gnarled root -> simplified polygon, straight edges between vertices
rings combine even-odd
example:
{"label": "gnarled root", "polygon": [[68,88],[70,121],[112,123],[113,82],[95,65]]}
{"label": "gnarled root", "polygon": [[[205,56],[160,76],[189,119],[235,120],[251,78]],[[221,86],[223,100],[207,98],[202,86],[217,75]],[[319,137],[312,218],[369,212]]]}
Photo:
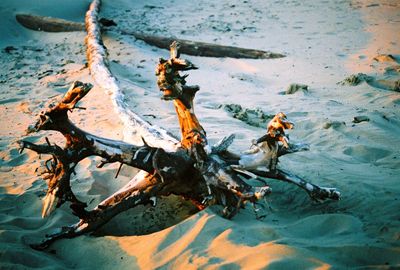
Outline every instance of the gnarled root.
{"label": "gnarled root", "polygon": [[[313,199],[320,201],[326,199],[339,199],[340,193],[334,189],[321,187],[311,184],[296,176],[276,168],[279,156],[307,149],[305,145],[300,144],[294,145],[289,143],[284,131],[293,127],[284,114],[279,112],[269,124],[267,134],[255,142],[265,147],[267,162],[267,171],[258,170],[258,166],[243,166],[242,157],[228,152],[228,146],[233,142],[233,136],[229,136],[214,147],[208,147],[206,133],[194,113],[193,100],[199,86],[186,86],[186,75],[182,75],[178,72],[197,69],[191,62],[179,58],[179,45],[175,42],[171,45],[170,60],[161,59],[156,70],[158,85],[166,100],[173,100],[181,129],[181,147],[175,147],[173,152],[147,144],[144,137],[142,145],[135,145],[124,142],[99,137],[88,133],[75,126],[68,118],[68,112],[78,108],[77,104],[93,87],[89,84],[75,82],[60,101],[41,113],[36,124],[29,128],[29,132],[44,130],[54,130],[60,132],[67,139],[64,148],[54,145],[38,145],[23,141],[19,142],[21,149],[27,148],[38,153],[52,155],[53,160],[50,166],[45,166],[48,174],[49,186],[43,209],[43,216],[49,214],[54,205],[59,206],[65,201],[70,201],[74,214],[80,218],[79,222],[71,226],[62,228],[54,234],[50,235],[40,245],[32,245],[37,249],[44,249],[57,239],[74,237],[86,233],[94,232],[119,213],[136,206],[155,202],[155,197],[166,196],[173,194],[181,196],[194,202],[201,209],[212,204],[218,204],[224,206],[223,215],[231,219],[247,201],[254,204],[272,191],[267,184],[257,188],[248,184],[242,177],[249,179],[258,177],[271,178],[293,183],[306,190]],[[81,160],[90,156],[99,156],[103,158],[100,167],[107,163],[117,162],[143,170],[124,187],[106,199],[91,211],[85,209],[86,205],[77,200],[70,188],[70,178],[74,168]],[[96,22],[100,1],[94,0],[87,15],[88,31],[92,33],[88,41],[90,49],[97,50],[100,39],[100,31]],[[106,75],[109,80],[107,82],[116,87],[115,80],[104,64],[105,50],[90,53],[89,62],[92,70],[96,67],[102,70],[95,76]],[[145,125],[148,131],[152,126],[140,119],[137,125]],[[170,141],[158,136],[158,142],[167,142],[170,146]]]}

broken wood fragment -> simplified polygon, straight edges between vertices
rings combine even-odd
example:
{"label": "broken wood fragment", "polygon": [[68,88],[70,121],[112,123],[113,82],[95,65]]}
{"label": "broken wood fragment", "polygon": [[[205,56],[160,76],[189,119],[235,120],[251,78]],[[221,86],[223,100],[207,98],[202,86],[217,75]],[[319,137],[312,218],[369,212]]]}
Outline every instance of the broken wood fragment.
{"label": "broken wood fragment", "polygon": [[362,116],[355,116],[352,122],[354,123],[358,123],[366,121],[366,122],[370,121],[369,117],[364,115],[360,115]]}
{"label": "broken wood fragment", "polygon": [[278,162],[279,143],[280,141],[284,148],[289,148],[289,142],[288,138],[285,133],[285,129],[293,129],[293,124],[286,119],[286,115],[280,112],[268,123],[267,128],[267,133],[263,136],[258,139],[252,142],[252,148],[241,155],[237,165],[233,165],[233,167],[241,170],[245,169],[246,170],[256,169],[260,167],[266,168],[269,172],[274,173]]}
{"label": "broken wood fragment", "polygon": [[328,129],[332,127],[334,129],[338,129],[346,126],[346,123],[342,121],[329,121],[325,123],[324,122],[323,127],[324,129]]}
{"label": "broken wood fragment", "polygon": [[281,93],[284,95],[290,95],[295,93],[299,91],[308,92],[308,85],[303,84],[293,83],[294,84],[290,84],[287,89],[283,92]]}

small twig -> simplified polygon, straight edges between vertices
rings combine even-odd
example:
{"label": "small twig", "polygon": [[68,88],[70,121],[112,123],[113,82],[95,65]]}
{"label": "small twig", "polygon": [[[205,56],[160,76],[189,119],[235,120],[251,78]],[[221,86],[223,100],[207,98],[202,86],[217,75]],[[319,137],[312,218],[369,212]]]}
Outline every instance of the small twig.
{"label": "small twig", "polygon": [[20,145],[19,154],[22,154],[25,148],[25,144],[22,142],[20,142],[19,145]]}
{"label": "small twig", "polygon": [[51,146],[50,142],[48,138],[49,137],[45,137],[46,143],[47,141],[48,146]]}
{"label": "small twig", "polygon": [[104,159],[102,159],[99,164],[96,165],[97,168],[103,168],[105,164],[110,163],[108,160]]}
{"label": "small twig", "polygon": [[120,165],[115,176],[115,180],[117,178],[123,165],[123,163],[120,163]]}

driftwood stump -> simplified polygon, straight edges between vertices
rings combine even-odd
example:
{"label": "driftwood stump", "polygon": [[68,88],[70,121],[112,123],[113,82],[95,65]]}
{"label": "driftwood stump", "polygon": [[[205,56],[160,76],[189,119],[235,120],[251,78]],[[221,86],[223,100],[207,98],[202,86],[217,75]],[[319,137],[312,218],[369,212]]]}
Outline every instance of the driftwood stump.
{"label": "driftwood stump", "polygon": [[[78,223],[60,229],[55,233],[49,236],[40,244],[31,246],[37,249],[44,249],[58,238],[69,238],[95,231],[118,214],[130,208],[145,204],[155,205],[155,198],[175,194],[192,201],[201,210],[212,204],[223,205],[223,210],[221,214],[227,218],[232,218],[246,202],[255,203],[271,192],[269,186],[254,187],[247,183],[247,179],[257,178],[262,179],[269,178],[291,182],[306,190],[312,199],[320,201],[327,199],[339,199],[340,193],[332,188],[323,188],[307,182],[296,176],[277,168],[278,157],[282,155],[308,149],[305,144],[290,144],[284,130],[292,128],[293,124],[287,121],[284,113],[278,113],[268,125],[267,133],[259,139],[252,141],[258,151],[250,151],[242,155],[232,153],[227,149],[235,137],[231,134],[215,146],[209,147],[206,134],[195,114],[193,100],[200,87],[186,85],[187,75],[180,75],[181,71],[197,69],[190,61],[179,58],[179,44],[175,42],[171,44],[169,60],[161,58],[156,69],[157,83],[163,94],[163,100],[173,100],[176,110],[181,132],[181,139],[174,151],[149,145],[143,137],[143,145],[135,145],[124,142],[99,137],[88,133],[75,126],[68,118],[68,112],[80,108],[76,105],[91,90],[92,85],[79,82],[75,82],[59,102],[51,105],[40,114],[37,123],[27,129],[30,133],[42,130],[54,130],[59,132],[65,137],[66,143],[64,147],[53,144],[46,138],[46,144],[38,145],[22,140],[20,144],[21,151],[27,148],[41,154],[52,155],[45,165],[45,179],[48,179],[48,190],[43,202],[42,216],[46,217],[56,208],[68,201],[74,214],[80,219]],[[108,163],[117,162],[143,170],[124,187],[106,199],[92,210],[86,209],[86,204],[78,200],[71,189],[70,182],[71,173],[79,162],[89,156],[102,156],[101,167]],[[261,156],[254,156],[262,152]]]}

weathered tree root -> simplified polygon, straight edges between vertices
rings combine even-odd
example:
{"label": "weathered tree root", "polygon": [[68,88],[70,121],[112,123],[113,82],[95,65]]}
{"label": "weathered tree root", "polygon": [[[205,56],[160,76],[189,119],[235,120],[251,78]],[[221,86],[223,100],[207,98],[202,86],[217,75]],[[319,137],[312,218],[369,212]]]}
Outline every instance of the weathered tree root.
{"label": "weathered tree root", "polygon": [[39,16],[28,14],[16,14],[16,20],[22,25],[29,29],[37,31],[54,32],[62,32],[81,31],[85,31],[85,26],[83,23],[79,23],[57,18],[49,17]]}
{"label": "weathered tree root", "polygon": [[[77,102],[87,94],[92,87],[90,84],[84,84],[80,82],[75,82],[67,92],[62,100],[57,104],[51,104],[48,109],[39,115],[39,119],[34,126],[28,128],[28,132],[34,132],[42,130],[53,130],[58,131],[63,134],[66,139],[66,145],[63,149],[55,145],[37,145],[24,141],[20,142],[20,149],[28,148],[41,154],[52,154],[54,161],[55,170],[50,173],[49,188],[44,201],[42,216],[47,216],[55,206],[60,206],[64,201],[69,201],[83,205],[77,201],[70,188],[69,182],[71,174],[77,164],[86,157],[94,155],[101,156],[103,159],[102,163],[109,163],[118,162],[144,170],[149,172],[153,172],[154,154],[158,149],[146,145],[140,146],[136,146],[120,141],[116,141],[98,137],[83,131],[70,122],[68,118],[67,112],[74,109]],[[181,161],[179,152],[170,154],[177,155],[176,160]],[[80,209],[75,206],[75,210]]]}
{"label": "weathered tree root", "polygon": [[278,169],[274,172],[265,171],[257,170],[250,169],[246,172],[239,169],[237,172],[242,174],[251,175],[254,177],[252,178],[260,177],[263,179],[267,178],[270,179],[274,179],[283,181],[294,184],[306,191],[309,196],[313,200],[317,202],[322,202],[328,199],[335,200],[339,200],[341,195],[339,191],[335,188],[320,187],[320,186],[308,182],[300,177],[283,170]]}
{"label": "weathered tree root", "polygon": [[[229,136],[214,147],[208,147],[205,133],[194,113],[193,100],[198,87],[188,86],[178,71],[192,69],[193,65],[189,62],[179,59],[178,44],[174,43],[171,47],[171,57],[168,61],[161,59],[157,69],[158,83],[165,99],[174,101],[182,133],[181,145],[176,152],[166,152],[164,149],[150,146],[143,139],[143,145],[138,146],[119,141],[97,137],[78,128],[68,119],[68,112],[76,108],[76,103],[89,92],[92,86],[78,82],[74,83],[59,103],[50,105],[48,109],[40,114],[38,122],[27,130],[31,132],[43,130],[54,130],[63,134],[66,139],[66,144],[64,148],[52,144],[38,145],[24,141],[20,142],[21,149],[27,148],[42,154],[50,154],[53,158],[50,169],[47,165],[49,191],[44,199],[43,216],[47,215],[56,207],[69,200],[74,214],[80,218],[79,222],[47,237],[41,244],[31,246],[37,249],[43,249],[57,239],[68,238],[95,231],[116,215],[128,209],[141,204],[154,204],[155,198],[172,194],[179,195],[194,202],[200,210],[211,204],[218,204],[224,206],[223,215],[228,218],[232,218],[247,200],[254,203],[272,191],[267,185],[257,188],[246,183],[241,177],[249,179],[255,177],[272,178],[293,183],[306,190],[314,200],[339,199],[339,194],[335,189],[321,188],[295,176],[273,167],[263,170],[236,166],[240,165],[241,156],[229,152],[228,147],[233,141],[233,136]],[[82,159],[94,155],[103,157],[101,166],[107,163],[117,162],[144,170],[121,190],[108,198],[91,211],[85,210],[86,204],[77,200],[70,187],[70,178],[74,168]],[[268,132],[254,143],[274,144],[275,154],[267,156],[273,158],[276,166],[278,156],[305,149],[301,143],[290,149],[284,132],[284,128],[289,128],[293,125],[287,121],[281,112],[269,123]],[[284,142],[282,147],[278,142]]]}
{"label": "weathered tree root", "polygon": [[[76,236],[88,232],[94,231],[119,213],[140,204],[148,204],[153,197],[167,196],[171,194],[180,195],[195,202],[202,209],[211,203],[219,203],[226,207],[226,215],[231,218],[245,200],[255,200],[263,195],[267,190],[252,188],[237,177],[228,183],[220,177],[221,173],[235,177],[228,164],[217,158],[217,153],[210,154],[210,158],[200,171],[195,165],[197,154],[189,155],[196,146],[190,146],[186,149],[181,147],[175,152],[167,152],[161,148],[155,148],[148,145],[136,146],[123,142],[101,138],[85,132],[74,125],[68,118],[68,112],[76,107],[77,102],[90,91],[92,85],[75,82],[58,104],[51,104],[48,109],[41,113],[36,124],[28,128],[29,133],[44,130],[54,130],[63,134],[66,139],[66,144],[64,148],[49,143],[42,145],[38,145],[25,141],[20,142],[21,151],[26,148],[41,154],[51,154],[54,160],[49,169],[47,165],[48,191],[43,204],[42,216],[46,216],[56,207],[67,201],[71,202],[73,213],[81,219],[79,223],[52,236],[41,245],[34,247],[39,248],[59,238]],[[101,164],[118,162],[144,170],[148,174],[141,174],[129,184],[129,188],[124,189],[102,203],[92,211],[85,210],[86,204],[77,200],[70,187],[70,177],[76,165],[83,159],[91,155],[101,156],[103,159]],[[196,136],[184,135],[188,141],[192,137],[197,144]],[[225,150],[225,147],[217,146],[214,149]],[[182,122],[189,121],[183,118]],[[188,130],[190,134],[194,131]]]}
{"label": "weathered tree root", "polygon": [[[265,161],[273,165],[262,168],[241,166],[242,155],[237,155],[228,151],[228,147],[233,141],[233,136],[229,136],[213,147],[208,146],[206,134],[194,113],[193,100],[199,86],[186,86],[186,76],[181,76],[178,72],[197,68],[188,61],[179,58],[179,45],[174,42],[171,46],[171,55],[169,60],[161,59],[157,68],[158,84],[166,100],[173,100],[181,129],[181,142],[173,147],[161,148],[162,140],[170,144],[170,138],[155,135],[150,132],[144,133],[150,136],[157,136],[157,146],[147,144],[147,137],[143,138],[142,146],[98,137],[77,128],[68,118],[68,112],[78,108],[76,104],[90,91],[92,85],[79,82],[74,83],[59,103],[50,105],[48,109],[40,114],[37,123],[28,129],[29,133],[44,130],[54,130],[63,134],[66,140],[64,148],[50,144],[38,145],[25,141],[20,142],[21,151],[25,148],[44,154],[52,155],[52,162],[45,162],[45,179],[49,179],[47,195],[44,200],[42,215],[46,216],[56,207],[67,201],[71,202],[72,213],[80,218],[79,222],[71,226],[62,228],[54,234],[48,236],[41,244],[31,246],[37,249],[44,249],[57,239],[74,237],[86,233],[94,232],[119,213],[142,204],[155,204],[155,198],[175,194],[192,201],[200,210],[212,204],[223,205],[223,217],[232,218],[247,201],[254,203],[271,192],[269,186],[255,187],[248,184],[245,180],[255,178],[271,178],[294,183],[307,191],[311,198],[318,200],[332,199],[337,200],[340,194],[335,189],[318,187],[275,167],[279,156],[307,149],[305,144],[290,144],[286,138],[284,130],[291,127],[291,123],[286,121],[284,114],[279,114],[269,123],[267,134],[254,142],[268,152]],[[104,158],[99,166],[116,161],[143,170],[124,187],[106,199],[92,210],[85,210],[86,204],[77,200],[70,187],[70,177],[77,163],[90,155]],[[100,1],[94,0],[87,15],[88,29],[95,36],[87,39],[89,49],[97,50],[99,32],[95,23]],[[91,54],[89,61],[94,70],[107,77],[107,86],[118,87],[105,67],[102,55],[98,57]],[[151,130],[151,126],[140,119],[136,125],[145,125],[144,130]]]}

